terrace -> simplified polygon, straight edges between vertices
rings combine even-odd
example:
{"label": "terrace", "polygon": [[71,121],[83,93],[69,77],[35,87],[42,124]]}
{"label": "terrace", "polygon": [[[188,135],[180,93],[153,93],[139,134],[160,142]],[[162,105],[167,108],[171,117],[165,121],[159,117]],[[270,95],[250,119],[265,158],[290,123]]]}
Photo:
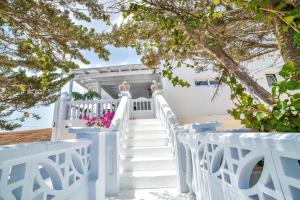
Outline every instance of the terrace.
{"label": "terrace", "polygon": [[[300,138],[299,134],[281,134],[238,132],[219,132],[215,129],[221,124],[217,122],[211,122],[181,126],[172,110],[164,98],[158,86],[153,85],[154,90],[153,99],[143,99],[138,101],[131,98],[129,91],[120,91],[120,100],[111,102],[106,108],[104,102],[93,102],[94,105],[104,105],[102,112],[112,109],[116,112],[110,128],[81,127],[68,129],[70,133],[75,135],[75,139],[68,140],[1,146],[0,151],[0,200],[6,200],[15,199],[20,200],[35,199],[81,199],[150,199],[209,199],[213,200],[230,199],[262,199],[266,200],[277,199],[300,199],[300,183],[299,146]],[[73,114],[72,110],[79,103],[68,102],[69,120],[78,119],[78,113]],[[136,112],[147,112],[148,119],[142,116],[138,117],[133,120],[132,115]],[[79,105],[92,104],[83,102]]]}

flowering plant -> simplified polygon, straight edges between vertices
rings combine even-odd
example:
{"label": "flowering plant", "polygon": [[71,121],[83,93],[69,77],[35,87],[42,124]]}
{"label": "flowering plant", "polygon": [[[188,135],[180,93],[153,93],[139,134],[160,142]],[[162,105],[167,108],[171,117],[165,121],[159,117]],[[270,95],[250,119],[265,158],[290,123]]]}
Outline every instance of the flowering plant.
{"label": "flowering plant", "polygon": [[86,125],[90,127],[90,126],[94,126],[94,125],[102,127],[109,128],[111,124],[113,118],[115,114],[115,112],[109,112],[103,115],[93,116],[89,116],[85,115],[84,114],[83,119],[87,121]]}

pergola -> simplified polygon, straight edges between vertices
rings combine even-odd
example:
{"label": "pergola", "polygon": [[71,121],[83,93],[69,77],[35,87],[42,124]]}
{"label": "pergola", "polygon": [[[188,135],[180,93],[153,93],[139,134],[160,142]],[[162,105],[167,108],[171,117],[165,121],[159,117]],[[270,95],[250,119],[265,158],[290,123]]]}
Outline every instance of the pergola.
{"label": "pergola", "polygon": [[[123,65],[103,67],[91,68],[83,68],[71,71],[76,75],[73,80],[81,86],[88,90],[92,90],[96,91],[101,95],[101,89],[105,90],[112,98],[118,98],[119,91],[118,89],[118,85],[125,81],[129,83],[131,87],[130,91],[133,98],[144,97],[149,97],[149,91],[151,83],[154,80],[159,81],[160,79],[159,75],[152,70],[145,66],[141,64],[132,64],[128,65]],[[72,82],[70,88],[72,89]]]}

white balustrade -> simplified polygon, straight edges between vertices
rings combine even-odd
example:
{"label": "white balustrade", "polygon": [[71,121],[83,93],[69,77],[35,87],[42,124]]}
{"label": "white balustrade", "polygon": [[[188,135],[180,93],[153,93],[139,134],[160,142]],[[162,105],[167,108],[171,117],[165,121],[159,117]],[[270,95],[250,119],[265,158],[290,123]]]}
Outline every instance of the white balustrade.
{"label": "white balustrade", "polygon": [[111,112],[116,111],[118,106],[119,100],[115,99],[117,100],[97,100],[77,101],[70,101],[65,104],[68,108],[68,114],[67,119],[74,120],[83,119],[84,116],[89,116],[102,115],[108,112]]}
{"label": "white balustrade", "polygon": [[70,199],[75,200],[90,199],[94,199],[89,192],[88,184],[90,180],[89,181],[90,158],[90,146],[91,142],[87,140],[74,140],[70,141],[50,142],[44,142],[27,144],[9,145],[0,147],[0,200],[31,200]]}
{"label": "white balustrade", "polygon": [[155,91],[153,95],[154,97],[154,104],[155,116],[162,121],[163,126],[165,127],[168,133],[173,149],[173,153],[176,158],[177,164],[177,169],[180,186],[180,191],[183,192],[190,192],[189,187],[186,180],[186,167],[187,165],[186,160],[186,156],[185,152],[184,147],[181,143],[179,143],[177,139],[177,135],[180,133],[186,132],[188,130],[184,129],[184,127],[179,125],[178,121],[175,114],[174,113],[162,95],[161,91]]}
{"label": "white balustrade", "polygon": [[[97,128],[93,127],[89,128],[72,128],[69,130],[71,133],[75,133],[78,139],[83,138],[87,138],[91,140],[96,146],[100,146],[104,147],[103,149],[98,151],[97,155],[103,154],[99,160],[95,161],[100,167],[96,169],[105,168],[105,194],[109,196],[118,194],[119,190],[119,151],[122,145],[123,138],[125,134],[127,122],[129,119],[129,103],[130,95],[128,91],[127,92],[123,91],[125,92],[121,92],[121,97],[118,106],[111,124],[109,128]],[[100,160],[104,157],[105,159]],[[104,137],[101,139],[99,138]]]}
{"label": "white balustrade", "polygon": [[300,134],[278,134],[256,133],[243,133],[233,132],[235,133],[206,132],[196,131],[192,129],[187,133],[180,133],[178,137],[180,142],[186,147],[186,150],[190,152],[191,158],[190,162],[192,166],[187,170],[193,170],[188,174],[192,174],[192,188],[198,200],[244,200],[248,199],[253,200],[300,200]]}
{"label": "white balustrade", "polygon": [[131,103],[130,108],[131,106],[130,113],[131,111],[130,116],[131,114],[130,118],[135,118],[133,119],[140,118],[144,119],[147,118],[152,118],[154,117],[153,100],[151,97],[150,99],[148,98],[141,97],[136,99],[131,99]]}
{"label": "white balustrade", "polygon": [[[192,155],[190,150],[188,146],[178,141],[178,135],[183,134],[187,134],[189,130],[189,127],[184,127],[179,124],[175,114],[170,107],[162,95],[161,91],[154,91],[154,98],[155,114],[157,118],[161,120],[164,126],[167,130],[169,135],[170,141],[173,147],[175,157],[177,162],[178,180],[180,184],[180,191],[189,193],[189,200],[195,199],[194,189],[193,184],[193,178],[196,174],[193,174],[193,168],[195,167],[192,162]],[[205,131],[215,131],[216,127],[220,125],[218,122],[210,122],[202,124],[194,124],[191,126],[192,128],[202,132]]]}

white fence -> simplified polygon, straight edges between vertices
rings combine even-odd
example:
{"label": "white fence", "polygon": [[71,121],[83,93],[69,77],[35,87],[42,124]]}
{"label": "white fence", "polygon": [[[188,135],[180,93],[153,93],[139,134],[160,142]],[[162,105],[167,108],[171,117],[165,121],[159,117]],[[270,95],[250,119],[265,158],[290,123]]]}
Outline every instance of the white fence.
{"label": "white fence", "polygon": [[82,200],[83,199],[93,199],[88,189],[90,162],[90,146],[91,142],[87,140],[75,140],[71,141],[51,142],[46,142],[27,144],[12,145],[0,147],[0,200],[39,200],[62,199]]}
{"label": "white fence", "polygon": [[[121,94],[122,96],[120,100],[119,105],[112,122],[110,128],[71,128],[70,131],[71,133],[75,133],[78,139],[83,138],[88,138],[99,148],[101,147],[95,155],[98,155],[92,159],[98,159],[95,161],[98,165],[98,169],[96,166],[94,173],[97,174],[97,170],[101,169],[105,169],[105,194],[109,196],[117,195],[119,191],[119,157],[124,135],[124,133],[126,130],[127,121],[129,120],[129,110],[130,94],[127,92],[122,92]],[[94,188],[98,191],[98,188]]]}
{"label": "white fence", "polygon": [[130,108],[131,106],[130,112],[131,110],[130,117],[130,118],[134,119],[145,118],[152,118],[154,117],[153,100],[154,99],[143,98],[145,97],[141,97],[137,99],[132,99]]}
{"label": "white fence", "polygon": [[106,114],[104,113],[111,112],[116,111],[116,110],[118,106],[119,100],[91,100],[87,101],[68,101],[66,104],[67,108],[66,110],[68,111],[67,120],[76,120],[81,119],[85,116],[92,116]]}
{"label": "white fence", "polygon": [[[184,193],[189,192],[190,194],[191,200],[194,196],[193,191],[192,193],[191,174],[192,170],[190,169],[192,166],[189,160],[189,155],[186,153],[184,145],[178,141],[178,135],[188,133],[189,131],[187,128],[180,125],[175,114],[162,95],[161,91],[156,91],[154,94],[154,100],[155,112],[156,118],[160,119],[167,131],[169,136],[170,142],[173,148],[173,153],[176,158],[177,166],[177,170],[179,186],[180,191]],[[215,131],[217,126],[220,125],[216,122],[209,122],[211,123],[199,124],[194,124],[193,127],[200,131],[205,131],[210,130]]]}
{"label": "white fence", "polygon": [[252,133],[216,133],[189,131],[189,133],[181,133],[178,138],[185,146],[187,158],[187,171],[188,171],[186,180],[190,180],[192,187],[192,191],[199,200],[241,200],[245,199],[256,200],[300,200],[300,134],[274,134]]}

